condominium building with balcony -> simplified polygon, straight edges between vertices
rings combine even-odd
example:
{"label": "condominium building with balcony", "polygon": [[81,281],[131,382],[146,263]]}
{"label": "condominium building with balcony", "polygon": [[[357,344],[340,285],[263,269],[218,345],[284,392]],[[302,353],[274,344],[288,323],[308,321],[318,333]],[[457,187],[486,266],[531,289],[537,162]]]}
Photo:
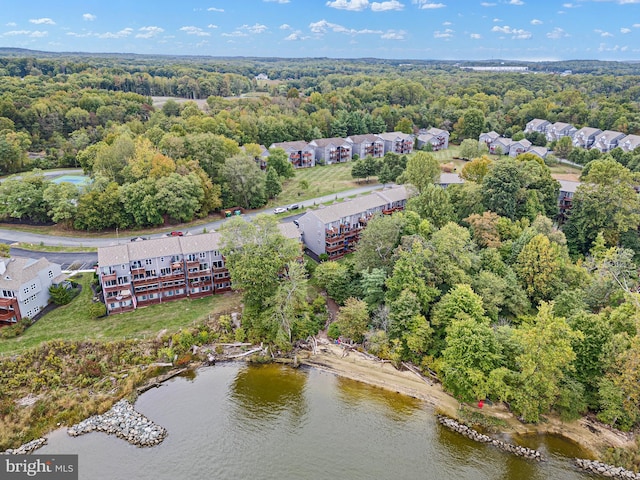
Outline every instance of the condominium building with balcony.
{"label": "condominium building with balcony", "polygon": [[376,158],[380,158],[384,156],[385,148],[384,140],[373,134],[365,134],[361,135],[352,135],[346,138],[346,141],[351,144],[352,151],[352,155],[358,155],[361,159],[370,156]]}
{"label": "condominium building with balcony", "polygon": [[57,285],[65,281],[67,276],[62,274],[60,265],[50,262],[44,258],[36,259],[20,257],[5,258],[0,256],[0,326],[12,325],[24,318],[32,318],[40,312],[49,302],[49,288],[53,285]]}
{"label": "condominium building with balcony", "polygon": [[289,160],[295,168],[306,168],[315,166],[315,148],[309,145],[309,143],[303,140],[296,141],[273,143],[268,149],[277,148],[281,148],[287,153]]}
{"label": "condominium building with balcony", "polygon": [[413,151],[414,141],[413,135],[397,132],[390,132],[377,134],[377,137],[384,141],[384,153],[390,152],[400,154],[408,154]]}
{"label": "condominium building with balcony", "polygon": [[324,138],[312,140],[308,145],[315,149],[315,155],[316,163],[332,164],[337,163],[342,163],[351,160],[352,156],[352,144],[345,139],[341,138]]}
{"label": "condominium building with balcony", "polygon": [[448,147],[450,135],[448,131],[436,128],[431,128],[427,130],[420,131],[417,140],[417,148],[423,148],[430,143],[432,151],[437,151],[449,148]]}
{"label": "condominium building with balcony", "polygon": [[317,255],[327,254],[330,260],[337,259],[353,251],[360,237],[360,233],[374,215],[383,214],[390,214],[405,208],[408,197],[407,189],[403,186],[399,186],[376,192],[328,206],[319,208],[308,212],[298,219],[299,226],[304,244],[309,250]]}
{"label": "condominium building with balcony", "polygon": [[99,247],[98,252],[98,273],[108,314],[133,310],[141,306],[185,298],[197,298],[231,290],[231,279],[220,250],[220,233],[212,233],[153,239],[106,247]]}

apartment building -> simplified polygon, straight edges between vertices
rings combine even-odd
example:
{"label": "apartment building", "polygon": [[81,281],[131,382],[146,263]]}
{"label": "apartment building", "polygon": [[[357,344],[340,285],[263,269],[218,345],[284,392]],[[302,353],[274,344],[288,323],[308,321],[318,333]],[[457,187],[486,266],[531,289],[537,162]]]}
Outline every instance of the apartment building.
{"label": "apartment building", "polygon": [[352,156],[352,147],[350,142],[342,138],[323,138],[313,140],[309,143],[309,147],[313,147],[315,151],[315,156],[316,162],[323,162],[326,164],[342,163],[351,160]]}
{"label": "apartment building", "polygon": [[98,273],[108,314],[119,313],[136,309],[141,306],[185,298],[197,298],[231,290],[231,279],[220,250],[220,234],[215,232],[205,234],[153,239],[106,247],[99,247],[98,252]]}
{"label": "apartment building", "polygon": [[424,131],[421,130],[417,138],[417,148],[424,148],[426,144],[430,144],[432,151],[438,151],[448,148],[450,135],[448,131],[436,128],[431,128]]}
{"label": "apartment building", "polygon": [[297,141],[273,143],[268,149],[277,148],[281,148],[287,153],[289,160],[296,168],[306,168],[315,166],[315,148],[307,142],[302,140],[303,141]]}
{"label": "apartment building", "polygon": [[383,133],[377,134],[377,137],[384,141],[384,153],[390,152],[400,154],[408,154],[413,151],[414,139],[412,135],[401,132],[389,132],[387,133]]}
{"label": "apartment building", "polygon": [[370,156],[376,158],[380,158],[384,156],[384,141],[376,135],[372,134],[365,134],[361,135],[353,135],[346,138],[346,141],[351,144],[352,152],[353,155],[357,154],[361,159]]}
{"label": "apartment building", "polygon": [[363,229],[374,215],[381,214],[390,214],[405,208],[408,197],[407,189],[402,186],[387,189],[344,201],[340,203],[310,211],[304,214],[298,221],[304,243],[307,248],[317,255],[327,254],[331,260],[337,259],[353,251]]}
{"label": "apartment building", "polygon": [[36,259],[17,257],[8,258],[0,257],[0,326],[12,325],[24,318],[32,318],[49,304],[49,288],[53,285],[57,285],[65,281],[67,276],[62,274],[60,265],[50,262],[44,258]]}

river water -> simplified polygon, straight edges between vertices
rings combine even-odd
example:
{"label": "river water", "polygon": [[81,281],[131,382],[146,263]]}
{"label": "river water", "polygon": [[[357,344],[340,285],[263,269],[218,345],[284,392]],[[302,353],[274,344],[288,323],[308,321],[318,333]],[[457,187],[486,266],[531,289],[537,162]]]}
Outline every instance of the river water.
{"label": "river water", "polygon": [[153,448],[135,448],[122,440],[96,432],[72,439],[61,429],[49,435],[49,444],[37,452],[49,454],[78,453],[80,479],[93,480],[149,479],[154,480],[211,479],[215,480],[364,479],[488,480],[556,479],[565,480],[590,478],[576,471],[569,457],[582,455],[578,448],[567,442],[553,437],[527,438],[527,446],[540,449],[550,461],[537,464],[471,441],[442,427],[436,422],[433,410],[417,400],[312,369],[295,370],[279,365],[253,366],[242,364],[223,364],[201,370],[192,378],[175,378],[159,388],[148,391],[137,400],[136,409],[167,429],[169,434],[162,444]]}

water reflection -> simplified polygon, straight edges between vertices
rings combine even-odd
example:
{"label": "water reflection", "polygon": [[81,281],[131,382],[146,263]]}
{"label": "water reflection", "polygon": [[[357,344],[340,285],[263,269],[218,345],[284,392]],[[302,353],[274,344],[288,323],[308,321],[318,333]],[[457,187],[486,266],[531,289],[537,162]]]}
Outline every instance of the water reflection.
{"label": "water reflection", "polygon": [[423,408],[423,404],[420,400],[407,396],[381,389],[352,380],[340,377],[336,377],[337,388],[337,396],[343,403],[349,406],[356,407],[373,404],[372,406],[377,409],[382,406],[381,412],[392,421],[401,421],[408,418],[419,409]]}
{"label": "water reflection", "polygon": [[304,395],[307,378],[306,374],[286,366],[276,366],[272,365],[256,366],[245,366],[240,369],[231,385],[229,396],[234,406],[233,413],[242,423],[247,428],[252,430],[261,429],[277,420],[288,419],[291,427],[298,427],[308,410],[307,402]]}

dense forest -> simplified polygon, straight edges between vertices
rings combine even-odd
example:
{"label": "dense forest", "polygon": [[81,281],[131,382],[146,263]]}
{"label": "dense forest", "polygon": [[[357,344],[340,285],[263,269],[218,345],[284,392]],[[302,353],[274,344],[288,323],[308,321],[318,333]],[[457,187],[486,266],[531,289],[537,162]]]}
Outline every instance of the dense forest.
{"label": "dense forest", "polygon": [[[640,304],[638,275],[640,204],[637,193],[640,152],[601,154],[554,144],[556,153],[585,165],[571,213],[560,229],[557,222],[558,185],[545,164],[531,155],[495,160],[477,154],[462,170],[464,185],[434,186],[440,168],[428,152],[353,163],[370,174],[410,185],[416,192],[404,212],[371,220],[354,254],[341,262],[298,264],[299,248],[279,236],[271,218],[260,218],[252,224],[236,218],[224,230],[227,263],[235,286],[244,291],[243,336],[286,346],[317,332],[327,318],[323,297],[310,295],[309,283],[324,291],[340,305],[337,321],[329,327],[329,335],[364,344],[370,352],[396,362],[409,361],[441,379],[445,388],[463,401],[487,398],[506,402],[524,421],[537,422],[552,410],[569,419],[590,411],[607,424],[629,431],[640,423]],[[278,183],[293,174],[282,151],[274,151],[264,172],[254,163],[261,146],[283,141],[434,127],[446,129],[456,143],[490,130],[516,138],[529,120],[536,118],[640,134],[640,67],[631,63],[569,62],[528,65],[530,73],[470,72],[453,63],[310,59],[229,59],[116,56],[50,55],[13,51],[0,58],[0,172],[4,174],[51,167],[81,166],[94,180],[82,193],[67,184],[54,185],[37,172],[1,183],[0,215],[6,218],[59,223],[86,230],[150,226],[202,216],[222,206],[240,204],[256,208],[278,192]],[[205,109],[192,102],[169,101],[154,109],[152,95],[207,100]],[[255,80],[263,72],[270,80]]]}

